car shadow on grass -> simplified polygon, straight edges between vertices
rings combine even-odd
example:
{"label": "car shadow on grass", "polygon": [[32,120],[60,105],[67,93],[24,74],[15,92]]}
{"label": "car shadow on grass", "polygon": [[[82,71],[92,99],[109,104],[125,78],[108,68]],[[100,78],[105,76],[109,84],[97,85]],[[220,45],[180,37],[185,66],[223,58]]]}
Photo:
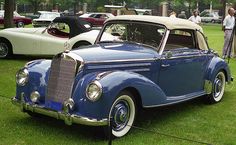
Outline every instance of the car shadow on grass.
{"label": "car shadow on grass", "polygon": [[29,61],[39,59],[51,59],[54,57],[52,56],[44,56],[30,55],[14,55],[9,58],[3,60],[18,60]]}
{"label": "car shadow on grass", "polygon": [[71,136],[69,137],[74,139],[71,141],[78,142],[82,139],[85,140],[92,140],[90,141],[96,143],[96,141],[105,141],[105,143],[107,139],[103,133],[103,128],[101,127],[88,126],[84,125],[77,124],[73,124],[69,126],[64,123],[64,121],[49,117],[45,116],[41,116],[41,115],[36,117],[31,116],[26,113],[25,113],[24,117],[19,118],[17,119],[9,120],[12,126],[19,126],[19,124],[20,124],[22,128],[29,128],[32,130],[41,134],[54,134],[55,140],[57,137],[57,140],[61,140],[60,137],[63,136]]}

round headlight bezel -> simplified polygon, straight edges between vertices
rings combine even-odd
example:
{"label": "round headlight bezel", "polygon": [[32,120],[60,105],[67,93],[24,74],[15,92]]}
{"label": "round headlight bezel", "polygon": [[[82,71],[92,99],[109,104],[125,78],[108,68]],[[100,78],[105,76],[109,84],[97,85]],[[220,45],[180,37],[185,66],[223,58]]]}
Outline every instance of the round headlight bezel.
{"label": "round headlight bezel", "polygon": [[29,73],[27,69],[25,68],[23,68],[19,70],[16,74],[16,83],[20,86],[25,86],[27,84],[29,77]]}
{"label": "round headlight bezel", "polygon": [[[86,91],[86,96],[90,101],[94,102],[100,99],[100,98],[102,94],[102,86],[98,81],[94,81],[92,82],[87,86]],[[92,92],[89,91],[96,91],[92,93]],[[92,87],[96,87],[97,88],[92,88]]]}

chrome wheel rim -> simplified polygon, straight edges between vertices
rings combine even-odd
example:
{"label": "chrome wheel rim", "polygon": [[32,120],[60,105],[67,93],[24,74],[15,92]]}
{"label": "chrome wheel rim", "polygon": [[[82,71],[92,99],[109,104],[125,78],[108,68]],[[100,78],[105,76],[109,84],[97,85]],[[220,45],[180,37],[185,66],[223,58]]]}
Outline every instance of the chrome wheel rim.
{"label": "chrome wheel rim", "polygon": [[3,58],[7,56],[8,54],[8,46],[4,43],[1,42],[0,45],[0,58]]}
{"label": "chrome wheel rim", "polygon": [[17,26],[18,24],[18,28],[20,28],[24,27],[24,23],[22,22],[18,22]]}
{"label": "chrome wheel rim", "polygon": [[112,118],[111,127],[112,125],[112,134],[116,137],[121,137],[128,133],[128,132],[133,124],[135,116],[135,108],[136,110],[135,104],[133,100],[130,96],[126,95],[121,95],[115,100],[112,106],[109,114],[109,118]]}
{"label": "chrome wheel rim", "polygon": [[216,101],[220,101],[224,93],[225,85],[225,76],[223,72],[219,72],[216,77],[214,81],[213,96],[215,100]]}
{"label": "chrome wheel rim", "polygon": [[113,125],[112,123],[113,130],[118,131],[122,130],[126,126],[129,119],[130,112],[130,108],[127,102],[128,101],[123,100],[119,100],[121,101],[118,101],[116,105],[114,107],[112,112],[113,120]]}

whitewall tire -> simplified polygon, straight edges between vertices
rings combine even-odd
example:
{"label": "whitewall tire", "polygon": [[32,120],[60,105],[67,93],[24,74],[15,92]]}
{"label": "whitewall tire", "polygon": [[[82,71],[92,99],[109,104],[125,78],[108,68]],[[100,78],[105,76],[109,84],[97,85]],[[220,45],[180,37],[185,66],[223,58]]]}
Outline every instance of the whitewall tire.
{"label": "whitewall tire", "polygon": [[209,96],[209,99],[210,103],[216,103],[221,101],[223,97],[225,89],[226,82],[226,78],[224,72],[220,71],[221,72],[218,72],[213,81],[212,88],[212,92]]}
{"label": "whitewall tire", "polygon": [[110,118],[112,118],[112,124],[111,122],[112,128],[112,135],[116,137],[121,137],[127,134],[131,128],[134,122],[136,114],[136,107],[135,102],[131,93],[125,91],[119,94],[117,98],[114,102],[110,110],[109,117]]}

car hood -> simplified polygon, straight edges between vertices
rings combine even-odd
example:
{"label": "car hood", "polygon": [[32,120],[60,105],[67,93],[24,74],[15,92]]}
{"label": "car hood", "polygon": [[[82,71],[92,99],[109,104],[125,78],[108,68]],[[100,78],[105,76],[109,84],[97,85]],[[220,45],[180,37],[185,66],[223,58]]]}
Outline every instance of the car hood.
{"label": "car hood", "polygon": [[114,61],[118,61],[137,60],[146,60],[152,59],[160,57],[159,56],[156,50],[152,48],[143,46],[138,44],[132,43],[106,43],[102,44],[98,44],[81,48],[75,49],[77,50],[72,50],[71,53],[73,53],[81,57],[85,62],[86,63],[107,62]]}
{"label": "car hood", "polygon": [[7,32],[5,31],[12,32],[27,33],[35,33],[39,31],[41,32],[46,28],[10,28],[2,30],[3,31]]}

